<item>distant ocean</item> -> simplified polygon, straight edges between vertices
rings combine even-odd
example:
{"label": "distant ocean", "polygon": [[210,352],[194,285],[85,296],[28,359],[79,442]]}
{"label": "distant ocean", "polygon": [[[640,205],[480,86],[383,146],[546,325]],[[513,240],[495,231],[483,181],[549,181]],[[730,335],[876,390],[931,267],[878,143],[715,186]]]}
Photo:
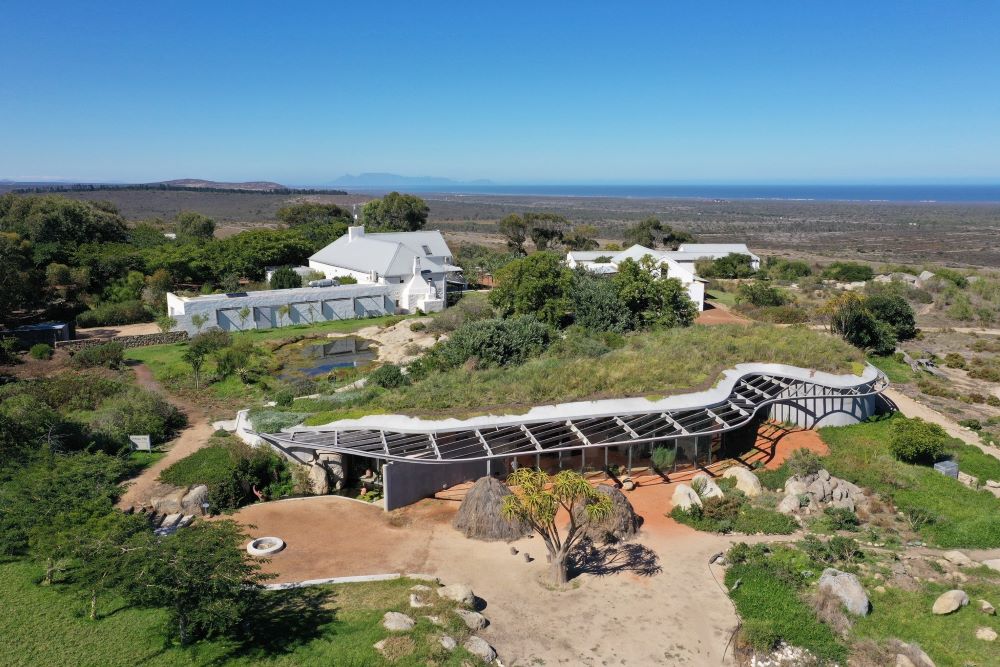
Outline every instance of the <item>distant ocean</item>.
{"label": "distant ocean", "polygon": [[[430,194],[583,197],[699,199],[794,201],[897,202],[1000,203],[1000,184],[994,185],[666,185],[431,185],[425,186],[409,185],[399,189]],[[388,188],[351,188],[357,191],[383,191]]]}

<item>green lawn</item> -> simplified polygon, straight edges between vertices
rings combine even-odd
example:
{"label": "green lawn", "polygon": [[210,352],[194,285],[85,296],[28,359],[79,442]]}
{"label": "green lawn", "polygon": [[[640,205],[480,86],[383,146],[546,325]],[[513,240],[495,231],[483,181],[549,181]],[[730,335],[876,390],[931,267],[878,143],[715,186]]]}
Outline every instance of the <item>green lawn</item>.
{"label": "green lawn", "polygon": [[[653,331],[628,336],[623,347],[599,356],[563,358],[547,354],[515,367],[469,371],[463,368],[434,373],[412,385],[381,394],[362,407],[369,413],[401,413],[421,415],[459,415],[480,413],[500,409],[515,411],[542,404],[589,399],[635,396],[655,397],[706,388],[718,381],[721,371],[742,362],[775,362],[834,372],[861,372],[863,355],[841,339],[802,327],[780,328],[764,325],[697,326]],[[322,423],[358,413],[355,405],[348,412],[328,411],[314,416],[307,423]]]}
{"label": "green lawn", "polygon": [[918,376],[907,363],[898,360],[893,356],[877,356],[873,355],[868,357],[867,361],[884,372],[890,382],[897,384],[904,384],[912,381]]}
{"label": "green lawn", "polygon": [[[0,562],[0,595],[5,609],[0,616],[0,653],[4,665],[31,667],[50,665],[109,667],[195,665],[275,666],[330,665],[353,667],[388,665],[459,665],[472,656],[460,648],[448,655],[436,642],[441,630],[423,618],[423,614],[439,614],[450,623],[446,631],[461,642],[467,632],[458,617],[446,612],[443,601],[414,615],[408,605],[409,587],[418,582],[403,580],[321,587],[265,594],[260,620],[252,625],[249,638],[239,641],[231,639],[206,641],[185,649],[165,642],[164,630],[166,614],[159,610],[135,609],[113,602],[103,604],[98,621],[87,620],[80,602],[58,586],[44,587],[35,583],[42,570],[25,561]],[[406,635],[414,639],[412,647],[401,646],[402,658],[389,664],[371,646],[390,634],[381,627],[382,614],[390,610],[413,614],[418,626]]]}
{"label": "green lawn", "polygon": [[[871,489],[891,499],[898,508],[905,512],[916,508],[931,512],[935,520],[919,528],[920,535],[930,543],[941,547],[1000,548],[1000,500],[986,491],[970,489],[956,480],[938,473],[929,467],[906,464],[894,459],[888,450],[892,423],[894,418],[843,427],[820,428],[820,435],[832,452],[823,461],[830,473]],[[1000,462],[974,448],[956,440],[949,445],[959,458],[961,468],[972,474],[1000,473]]]}
{"label": "green lawn", "polygon": [[978,627],[990,627],[1000,634],[1000,617],[983,615],[977,608],[977,600],[981,598],[994,602],[1000,598],[1000,581],[986,582],[979,581],[966,583],[960,586],[969,596],[971,604],[948,616],[935,616],[930,612],[936,598],[952,587],[939,584],[924,584],[920,591],[911,592],[891,587],[884,593],[875,592],[873,585],[868,588],[873,610],[869,616],[857,621],[852,632],[855,637],[882,640],[894,638],[921,645],[938,667],[964,667],[968,665],[986,666],[1000,664],[1000,649],[995,644],[974,638]]}
{"label": "green lawn", "polygon": [[705,298],[711,301],[715,301],[730,307],[736,305],[736,293],[732,292],[726,292],[718,289],[714,289],[705,293]]}

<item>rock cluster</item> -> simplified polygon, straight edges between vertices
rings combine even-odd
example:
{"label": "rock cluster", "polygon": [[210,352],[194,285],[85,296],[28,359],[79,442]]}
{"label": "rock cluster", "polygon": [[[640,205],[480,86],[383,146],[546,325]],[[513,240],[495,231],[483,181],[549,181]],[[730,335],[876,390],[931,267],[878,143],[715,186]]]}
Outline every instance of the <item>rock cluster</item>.
{"label": "rock cluster", "polygon": [[[436,580],[428,578],[430,585],[416,584],[410,588],[410,606],[416,609],[436,606],[433,597],[434,590],[440,599],[456,603],[458,606],[452,609],[453,613],[460,618],[468,629],[473,632],[481,631],[489,625],[488,619],[482,614],[471,609],[478,601],[470,586],[463,584],[453,584],[445,586],[436,586]],[[464,648],[487,664],[497,661],[497,652],[485,639],[472,634],[462,644]],[[406,633],[414,629],[416,622],[414,618],[406,614],[392,611],[384,614],[382,624],[387,631],[394,633]],[[404,634],[395,634],[396,639],[384,639],[372,645],[376,650],[385,655],[391,642],[411,642]],[[457,639],[446,634],[439,634],[436,638],[441,647],[447,651],[453,651],[458,645]],[[446,624],[441,615],[424,615],[426,621],[443,628]]]}
{"label": "rock cluster", "polygon": [[805,476],[792,476],[786,482],[784,488],[785,497],[779,503],[777,508],[781,513],[790,514],[802,509],[807,513],[815,512],[825,506],[843,508],[853,511],[860,505],[866,503],[867,499],[862,489],[849,481],[834,477],[824,468],[816,473]]}

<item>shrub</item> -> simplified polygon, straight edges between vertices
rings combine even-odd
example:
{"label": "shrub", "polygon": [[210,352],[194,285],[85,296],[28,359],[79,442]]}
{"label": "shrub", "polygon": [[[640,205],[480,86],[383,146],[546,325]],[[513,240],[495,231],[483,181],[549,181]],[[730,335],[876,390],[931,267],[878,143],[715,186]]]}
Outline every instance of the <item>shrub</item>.
{"label": "shrub", "polygon": [[229,435],[221,437],[214,437],[212,444],[171,465],[160,474],[160,481],[179,486],[207,484],[211,512],[229,511],[256,500],[254,488],[267,499],[290,495],[293,489],[292,476],[285,461],[268,449],[251,447]]}
{"label": "shrub", "polygon": [[455,305],[434,316],[428,327],[432,332],[441,333],[450,333],[467,323],[494,318],[494,313],[492,307],[484,294],[467,294]]}
{"label": "shrub", "polygon": [[890,436],[890,450],[894,457],[904,462],[911,463],[932,463],[943,455],[949,437],[940,426],[922,420],[918,418],[913,419],[898,419],[893,425]]}
{"label": "shrub", "polygon": [[189,349],[207,355],[227,347],[232,344],[232,338],[229,332],[217,327],[213,327],[193,336],[188,343]]}
{"label": "shrub", "polygon": [[548,327],[531,316],[520,316],[508,319],[483,320],[466,324],[454,332],[440,350],[447,367],[458,367],[474,356],[482,367],[494,367],[516,365],[542,352],[548,344],[550,335]]}
{"label": "shrub", "polygon": [[731,279],[751,277],[755,272],[752,266],[752,260],[750,256],[745,254],[731,253],[729,255],[714,260],[700,261],[696,264],[698,275],[707,278],[726,278]]}
{"label": "shrub", "polygon": [[402,372],[401,368],[394,364],[384,364],[369,373],[367,381],[373,385],[387,389],[391,389],[396,388],[410,384],[410,378]]}
{"label": "shrub", "polygon": [[824,516],[828,524],[832,530],[854,530],[859,524],[859,520],[856,514],[849,509],[840,507],[833,507],[829,506],[824,509]]}
{"label": "shrub", "polygon": [[411,332],[419,332],[424,331],[427,327],[425,323],[421,321],[417,321],[412,323],[411,323],[409,328]]}
{"label": "shrub", "polygon": [[294,401],[294,394],[290,388],[282,388],[275,393],[273,397],[276,406],[281,407],[288,407],[292,405]]}
{"label": "shrub", "polygon": [[5,365],[11,365],[21,362],[17,354],[18,346],[17,339],[10,337],[0,337],[0,364]]}
{"label": "shrub", "polygon": [[882,293],[868,296],[865,301],[866,308],[879,320],[888,324],[894,331],[897,340],[908,340],[914,338],[917,332],[914,312],[912,308],[902,296]]}
{"label": "shrub", "polygon": [[765,264],[765,267],[769,276],[776,280],[793,281],[812,274],[812,270],[808,263],[800,260],[789,260],[772,257],[768,257]]}
{"label": "shrub", "polygon": [[357,284],[357,278],[352,276],[346,275],[344,276],[339,276],[334,280],[337,280],[340,285],[346,285]]}
{"label": "shrub", "polygon": [[269,283],[270,289],[274,290],[298,288],[302,287],[302,278],[295,270],[287,266],[283,266],[273,271]]}
{"label": "shrub", "polygon": [[754,306],[761,307],[783,306],[789,302],[790,298],[785,292],[762,281],[753,281],[753,282],[741,284],[738,291],[737,300],[738,303],[748,303]]}
{"label": "shrub", "polygon": [[31,346],[29,353],[32,358],[39,360],[49,360],[53,355],[53,348],[49,345],[45,343],[38,343]]}
{"label": "shrub", "polygon": [[950,352],[944,358],[944,364],[946,367],[960,369],[965,369],[967,365],[964,357],[958,353]]}
{"label": "shrub", "polygon": [[812,451],[804,448],[800,448],[792,452],[785,465],[793,476],[803,477],[817,473],[822,469],[822,462],[819,456]]}
{"label": "shrub", "polygon": [[152,321],[153,315],[141,300],[129,300],[120,302],[107,302],[99,305],[90,310],[78,314],[76,318],[77,325],[82,328],[115,325],[120,325]]}
{"label": "shrub", "polygon": [[105,367],[113,369],[121,368],[124,358],[124,347],[118,342],[109,342],[91,346],[85,347],[75,352],[72,357],[72,364],[78,368]]}
{"label": "shrub", "polygon": [[835,262],[824,268],[822,273],[823,277],[841,282],[865,282],[871,280],[874,275],[872,268],[864,264],[853,262]]}
{"label": "shrub", "polygon": [[149,434],[153,442],[163,442],[186,422],[185,416],[159,394],[143,389],[133,389],[128,392],[111,398],[104,402],[90,419],[90,428],[123,445],[127,443],[129,435]]}

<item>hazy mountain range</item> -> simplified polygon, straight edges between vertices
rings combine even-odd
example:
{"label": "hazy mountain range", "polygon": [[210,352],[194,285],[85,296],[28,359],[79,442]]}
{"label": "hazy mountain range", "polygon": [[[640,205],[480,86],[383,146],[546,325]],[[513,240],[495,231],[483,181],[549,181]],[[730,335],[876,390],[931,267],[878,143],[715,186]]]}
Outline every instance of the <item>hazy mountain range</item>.
{"label": "hazy mountain range", "polygon": [[380,187],[436,186],[473,185],[491,185],[491,181],[483,179],[468,181],[461,181],[448,178],[427,176],[406,176],[388,173],[363,173],[356,175],[344,175],[332,181],[331,185],[335,187]]}

